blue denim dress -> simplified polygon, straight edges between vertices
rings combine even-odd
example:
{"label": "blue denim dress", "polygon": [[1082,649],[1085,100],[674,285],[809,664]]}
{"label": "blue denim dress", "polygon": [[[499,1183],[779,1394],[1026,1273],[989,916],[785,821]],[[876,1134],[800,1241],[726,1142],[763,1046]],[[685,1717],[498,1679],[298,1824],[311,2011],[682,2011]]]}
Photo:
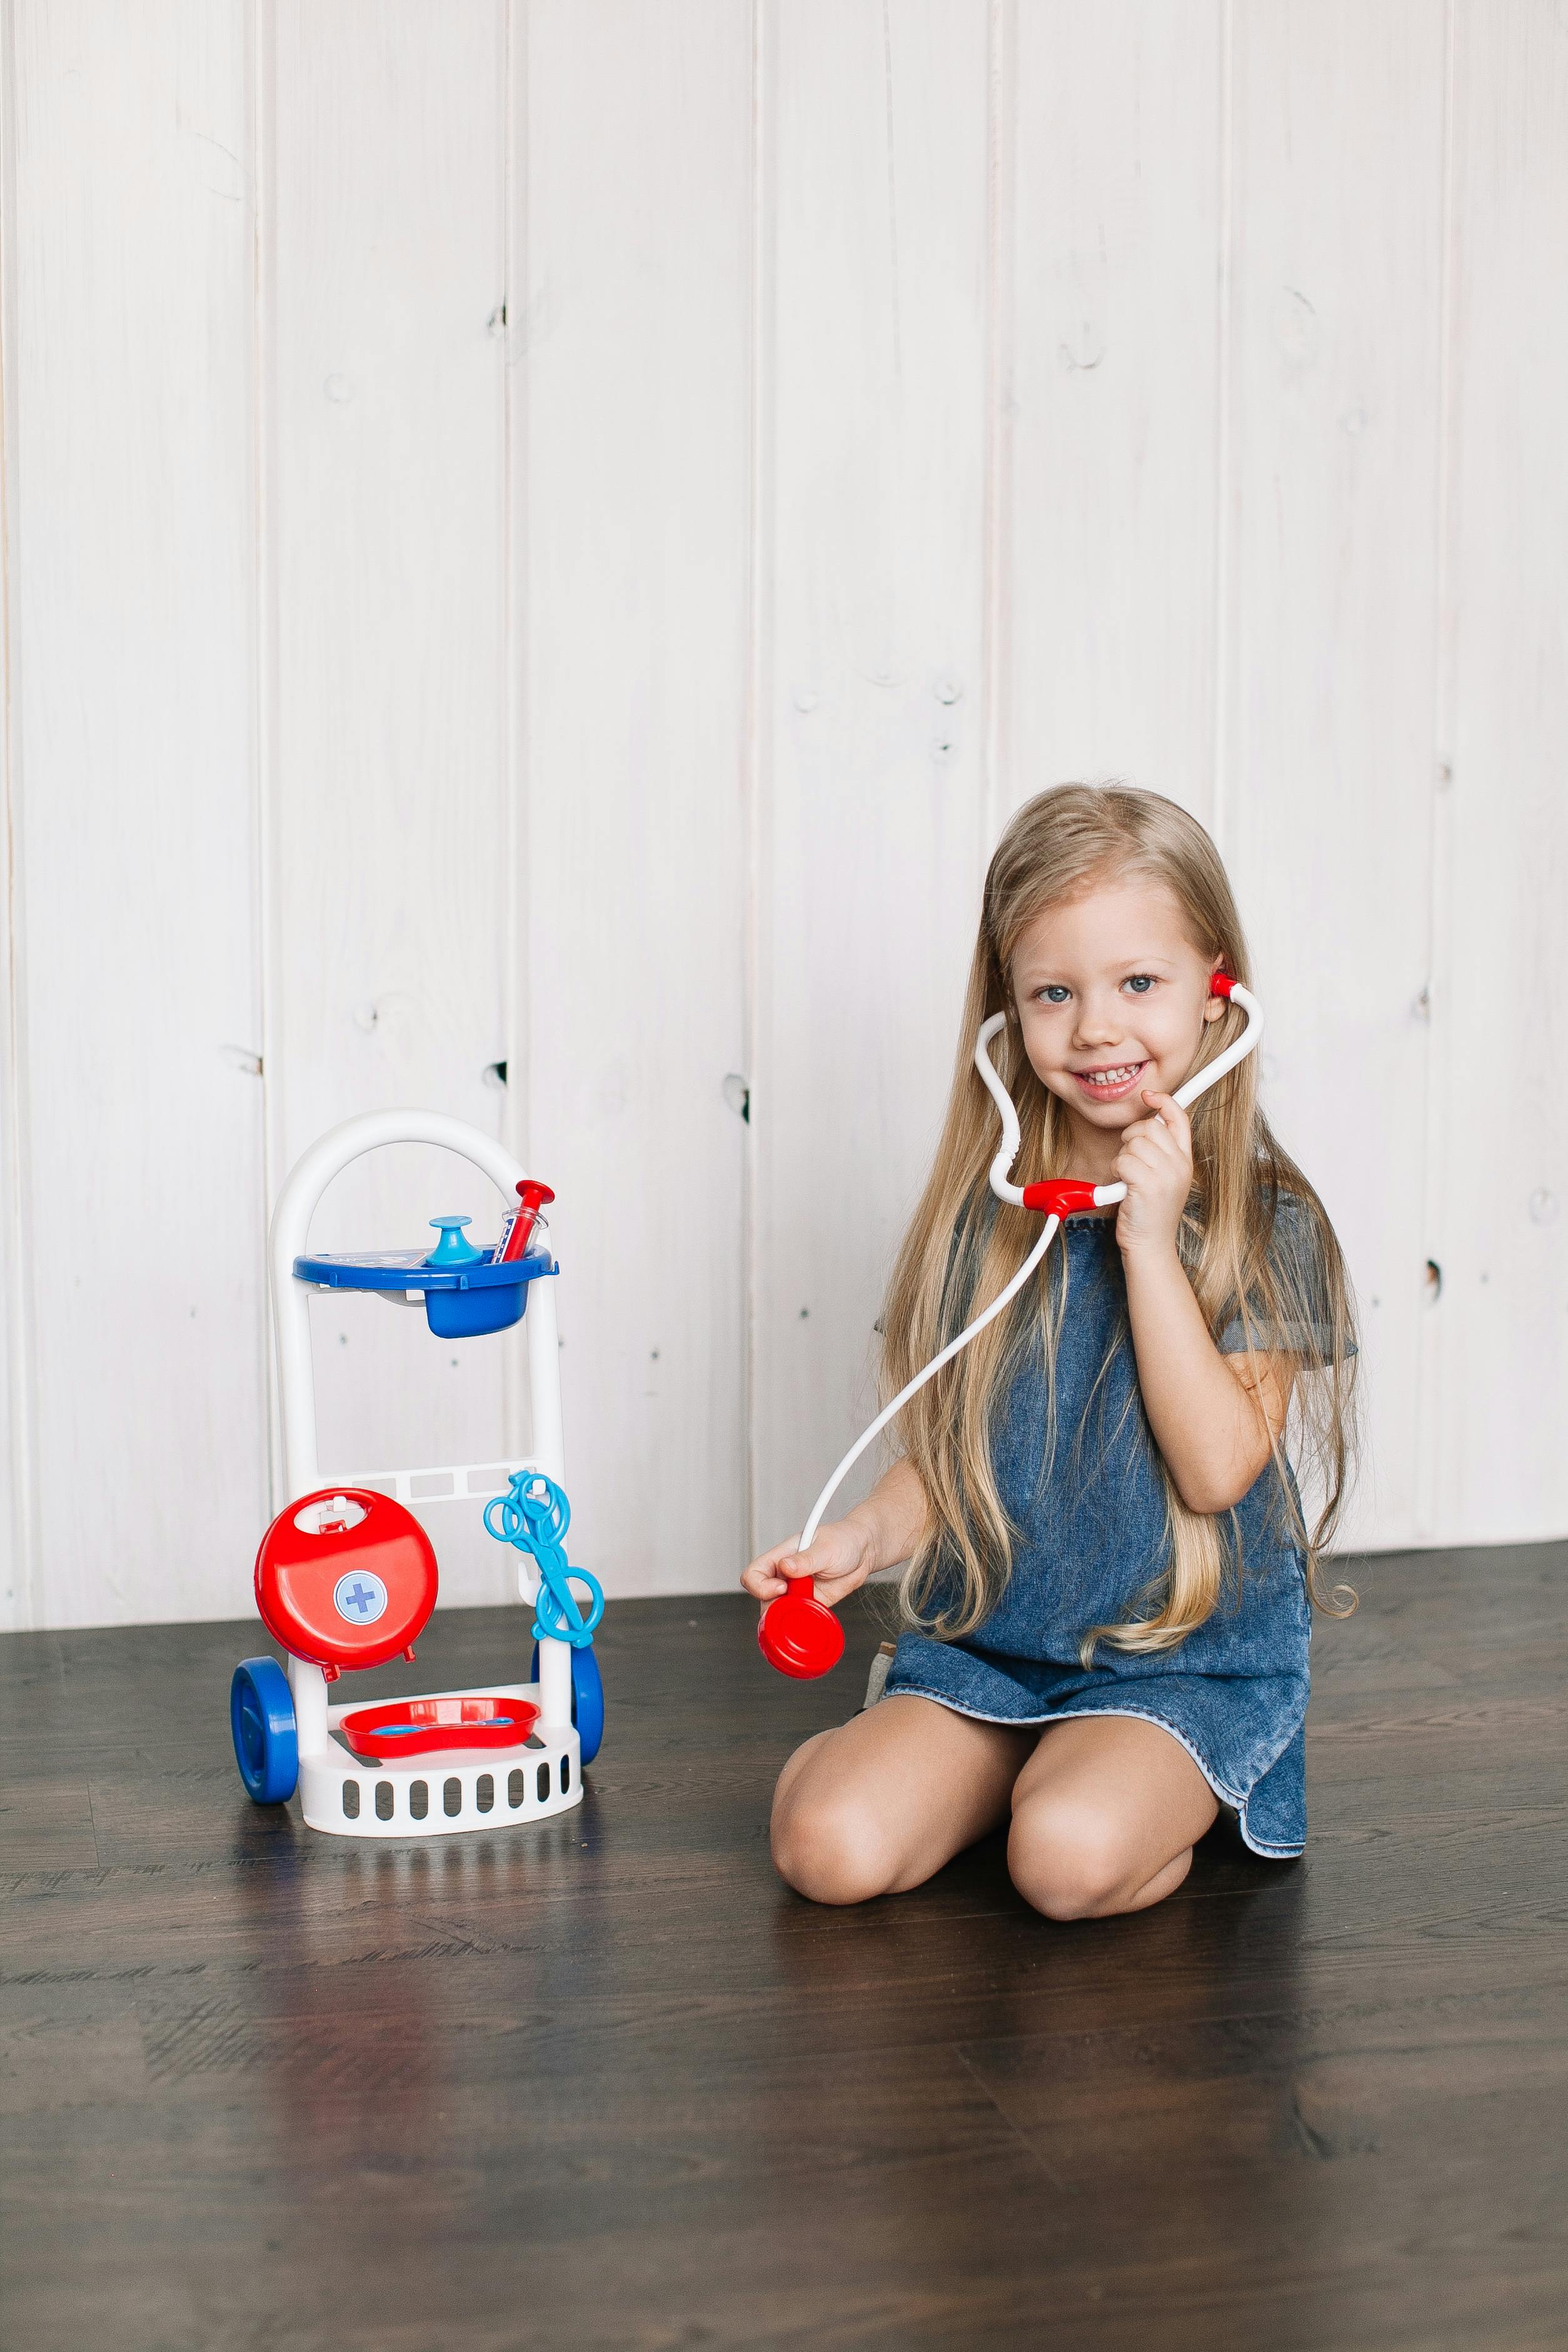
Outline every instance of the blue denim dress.
{"label": "blue denim dress", "polygon": [[[1087,1669],[1078,1653],[1088,1628],[1124,1621],[1166,1565],[1165,1491],[1137,1386],[1113,1218],[1070,1218],[1052,1250],[1065,1246],[1067,1295],[1057,1352],[1055,1459],[1048,1460],[1047,1381],[1039,1346],[1006,1391],[991,1435],[999,1495],[1016,1531],[1011,1574],[998,1604],[972,1635],[953,1643],[904,1633],[889,1670],[884,1695],[916,1694],[977,1719],[1023,1727],[1085,1715],[1145,1717],[1166,1729],[1193,1757],[1218,1799],[1235,1810],[1245,1843],[1258,1854],[1284,1861],[1301,1853],[1306,1832],[1303,1726],[1309,1691],[1310,1611],[1301,1555],[1287,1534],[1271,1464],[1235,1509],[1241,1560],[1212,1617],[1173,1651],[1140,1655],[1099,1643]],[[1221,1349],[1239,1352],[1245,1342],[1238,1321],[1220,1336]]]}

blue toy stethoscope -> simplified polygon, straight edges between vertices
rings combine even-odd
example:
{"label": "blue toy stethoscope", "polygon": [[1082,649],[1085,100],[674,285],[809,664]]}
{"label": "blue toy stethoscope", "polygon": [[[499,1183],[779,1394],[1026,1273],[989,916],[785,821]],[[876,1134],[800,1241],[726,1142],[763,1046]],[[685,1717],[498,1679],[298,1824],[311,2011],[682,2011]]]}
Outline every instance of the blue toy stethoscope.
{"label": "blue toy stethoscope", "polygon": [[[989,1168],[989,1188],[999,1201],[1045,1214],[1040,1239],[998,1297],[894,1396],[845,1454],[816,1499],[795,1549],[808,1551],[834,1496],[852,1465],[917,1391],[1008,1307],[1038,1270],[1066,1214],[1118,1202],[1127,1194],[1124,1183],[1092,1185],[1077,1179],[1047,1180],[1020,1187],[1009,1181],[1022,1139],[1016,1108],[990,1058],[989,1045],[1006,1026],[1008,1016],[1004,1012],[989,1017],[978,1031],[973,1063],[1001,1116],[1002,1139]],[[810,1579],[799,1579],[763,1612],[758,1640],[770,1664],[785,1674],[805,1678],[828,1671],[842,1653],[843,1633],[833,1613],[815,1600]],[[1210,994],[1228,998],[1248,1016],[1241,1034],[1175,1091],[1173,1101],[1185,1110],[1257,1047],[1264,1029],[1261,1007],[1249,990],[1222,971],[1211,976]]]}

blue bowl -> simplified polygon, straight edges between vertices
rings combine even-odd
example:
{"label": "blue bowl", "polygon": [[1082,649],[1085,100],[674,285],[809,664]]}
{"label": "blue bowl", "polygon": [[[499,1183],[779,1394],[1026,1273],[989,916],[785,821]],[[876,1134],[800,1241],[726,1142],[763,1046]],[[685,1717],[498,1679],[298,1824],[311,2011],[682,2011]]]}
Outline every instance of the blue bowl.
{"label": "blue bowl", "polygon": [[516,1324],[524,1315],[527,1300],[527,1284],[520,1281],[515,1284],[497,1284],[491,1286],[425,1291],[425,1307],[428,1327],[432,1333],[445,1339],[460,1339],[498,1331]]}
{"label": "blue bowl", "polygon": [[296,1278],[334,1289],[423,1293],[429,1330],[442,1339],[463,1339],[503,1330],[520,1320],[526,1309],[528,1285],[537,1279],[553,1276],[557,1269],[548,1252],[530,1253],[518,1260],[497,1265],[487,1250],[478,1261],[444,1266],[431,1265],[424,1253],[390,1251],[352,1254],[324,1253],[297,1257],[293,1269]]}

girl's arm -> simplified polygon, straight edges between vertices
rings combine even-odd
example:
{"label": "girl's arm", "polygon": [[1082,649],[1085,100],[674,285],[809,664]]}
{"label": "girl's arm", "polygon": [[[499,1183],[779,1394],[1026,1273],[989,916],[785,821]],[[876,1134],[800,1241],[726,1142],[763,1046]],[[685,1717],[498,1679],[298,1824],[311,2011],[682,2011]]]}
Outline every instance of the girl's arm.
{"label": "girl's arm", "polygon": [[894,1463],[864,1501],[840,1519],[821,1528],[808,1553],[795,1550],[796,1538],[773,1547],[752,1562],[740,1579],[745,1589],[765,1602],[783,1592],[791,1579],[815,1577],[816,1597],[833,1607],[878,1570],[899,1564],[914,1553],[925,1534],[927,1517],[926,1498],[919,1476],[906,1460]]}
{"label": "girl's arm", "polygon": [[1192,1182],[1190,1126],[1171,1097],[1146,1091],[1144,1097],[1158,1115],[1126,1129],[1114,1173],[1129,1189],[1116,1217],[1139,1383],[1152,1430],[1178,1493],[1189,1510],[1206,1515],[1228,1511],[1247,1493],[1270,1458],[1270,1441],[1283,1433],[1295,1364],[1288,1355],[1223,1355],[1216,1349],[1176,1250],[1176,1233]]}

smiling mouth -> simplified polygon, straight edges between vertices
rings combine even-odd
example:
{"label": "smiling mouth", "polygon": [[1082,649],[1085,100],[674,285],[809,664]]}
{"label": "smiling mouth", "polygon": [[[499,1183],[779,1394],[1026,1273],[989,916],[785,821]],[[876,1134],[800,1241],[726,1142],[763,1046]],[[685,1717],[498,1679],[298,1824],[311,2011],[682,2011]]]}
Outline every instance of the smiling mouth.
{"label": "smiling mouth", "polygon": [[1126,1093],[1148,1066],[1146,1059],[1133,1063],[1071,1073],[1079,1086],[1088,1094],[1102,1098],[1113,1098]]}

